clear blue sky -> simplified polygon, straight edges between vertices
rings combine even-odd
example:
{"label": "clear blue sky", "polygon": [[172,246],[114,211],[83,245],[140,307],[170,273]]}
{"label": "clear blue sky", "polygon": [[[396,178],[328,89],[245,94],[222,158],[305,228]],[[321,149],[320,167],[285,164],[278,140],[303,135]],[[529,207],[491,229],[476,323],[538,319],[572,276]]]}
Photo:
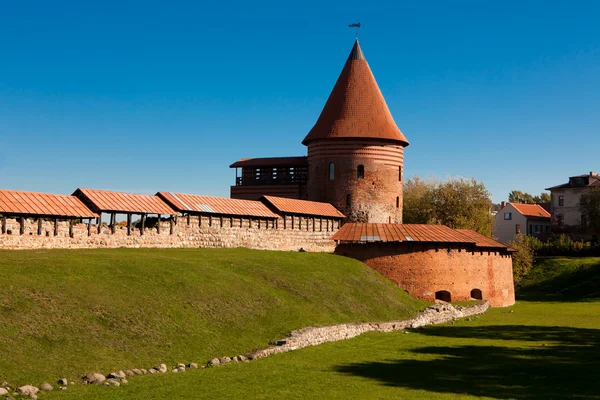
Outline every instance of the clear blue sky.
{"label": "clear blue sky", "polygon": [[99,1],[1,1],[0,5],[0,188],[67,193],[79,187],[151,193],[161,190],[227,196],[235,174],[227,166],[241,157],[304,155],[307,150],[300,143],[315,122],[354,42],[354,32],[346,24],[361,21],[361,45],[397,123],[412,144],[405,151],[406,176],[470,176],[484,182],[498,203],[514,188],[539,194],[545,187],[565,182],[568,176],[600,170],[600,2],[562,1],[338,1],[212,1]]}

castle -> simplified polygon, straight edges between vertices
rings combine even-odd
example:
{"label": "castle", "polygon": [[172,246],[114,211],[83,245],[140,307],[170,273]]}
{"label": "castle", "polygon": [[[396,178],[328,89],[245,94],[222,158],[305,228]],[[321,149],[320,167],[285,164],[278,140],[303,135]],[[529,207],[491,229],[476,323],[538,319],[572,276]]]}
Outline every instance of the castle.
{"label": "castle", "polygon": [[[6,190],[0,190],[0,249],[134,247],[246,247],[263,249],[328,251],[358,259],[379,272],[416,297],[426,300],[489,300],[492,306],[509,306],[515,302],[512,269],[512,249],[474,231],[454,229],[438,225],[402,225],[403,161],[404,149],[409,143],[394,121],[357,40],[331,93],[316,123],[302,142],[308,147],[308,157],[289,157],[241,159],[230,166],[236,169],[236,185],[231,187],[231,199],[160,191],[154,195],[135,194],[79,188],[71,196]],[[118,222],[125,215],[126,221]]]}
{"label": "castle", "polygon": [[294,157],[242,159],[231,165],[232,168],[241,168],[241,174],[236,173],[236,185],[231,187],[231,197],[241,199],[257,199],[264,194],[330,203],[345,214],[348,220],[353,222],[402,223],[402,186],[404,149],[409,143],[394,121],[357,39],[342,71],[316,123],[302,142],[308,149],[308,157]]}

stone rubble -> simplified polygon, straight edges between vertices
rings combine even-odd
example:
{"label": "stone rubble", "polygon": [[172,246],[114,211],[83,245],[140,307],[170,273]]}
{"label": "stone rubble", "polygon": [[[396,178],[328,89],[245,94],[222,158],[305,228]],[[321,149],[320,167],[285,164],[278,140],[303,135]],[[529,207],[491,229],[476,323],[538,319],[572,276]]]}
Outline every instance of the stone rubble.
{"label": "stone rubble", "polygon": [[370,331],[389,332],[397,330],[412,329],[433,324],[438,324],[473,315],[484,313],[489,307],[489,303],[486,302],[469,307],[453,306],[448,303],[438,303],[431,306],[422,311],[414,317],[410,319],[398,321],[374,323],[358,323],[319,327],[310,327],[290,332],[290,337],[276,341],[276,345],[255,352],[249,357],[254,359],[267,357],[271,355],[329,342],[349,339]]}

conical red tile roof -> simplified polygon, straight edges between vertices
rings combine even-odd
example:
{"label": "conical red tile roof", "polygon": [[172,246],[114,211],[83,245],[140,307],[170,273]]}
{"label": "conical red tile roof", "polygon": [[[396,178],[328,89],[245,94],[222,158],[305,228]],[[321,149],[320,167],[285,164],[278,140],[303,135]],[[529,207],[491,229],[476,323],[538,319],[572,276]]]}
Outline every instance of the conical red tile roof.
{"label": "conical red tile roof", "polygon": [[302,143],[306,145],[311,141],[319,139],[346,138],[380,139],[398,142],[404,146],[408,146],[408,141],[396,125],[357,40],[354,45],[346,63],[316,123]]}

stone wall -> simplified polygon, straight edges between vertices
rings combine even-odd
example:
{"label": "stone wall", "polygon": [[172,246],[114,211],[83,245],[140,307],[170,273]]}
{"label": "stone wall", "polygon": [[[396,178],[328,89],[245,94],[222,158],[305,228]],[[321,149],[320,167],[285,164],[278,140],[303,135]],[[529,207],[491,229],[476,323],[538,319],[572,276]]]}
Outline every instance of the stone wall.
{"label": "stone wall", "polygon": [[514,304],[515,300],[512,266],[512,258],[509,252],[490,251],[473,247],[467,244],[461,245],[450,245],[430,243],[403,243],[392,243],[342,244],[337,246],[336,253],[358,259],[396,283],[411,295],[424,300],[433,301],[438,291],[449,291],[452,301],[472,300],[472,289],[481,290],[481,299],[489,301],[492,306],[504,307]]}
{"label": "stone wall", "polygon": [[289,337],[277,341],[275,346],[260,350],[250,354],[251,359],[263,358],[279,353],[291,351],[306,347],[313,346],[325,343],[349,339],[370,331],[389,332],[411,328],[417,328],[429,325],[443,323],[466,317],[484,313],[489,307],[488,301],[468,307],[455,307],[450,304],[442,303],[435,304],[422,311],[414,317],[409,319],[389,322],[374,322],[344,324],[332,326],[310,327],[292,331]]}
{"label": "stone wall", "polygon": [[172,221],[165,219],[160,221],[160,234],[155,220],[149,219],[143,232],[138,228],[133,227],[129,235],[127,226],[115,226],[113,234],[111,225],[102,224],[99,234],[97,224],[92,223],[88,230],[88,224],[80,222],[70,225],[68,221],[59,221],[55,236],[55,221],[42,219],[41,230],[37,219],[25,219],[23,236],[20,232],[21,227],[19,219],[6,218],[6,234],[0,234],[0,249],[77,248],[115,248],[120,247],[143,248],[189,248],[208,247],[212,248],[237,247],[278,250],[299,250],[333,252],[335,243],[329,239],[339,228],[339,222],[327,219],[285,216],[271,221],[236,217],[180,216]]}

